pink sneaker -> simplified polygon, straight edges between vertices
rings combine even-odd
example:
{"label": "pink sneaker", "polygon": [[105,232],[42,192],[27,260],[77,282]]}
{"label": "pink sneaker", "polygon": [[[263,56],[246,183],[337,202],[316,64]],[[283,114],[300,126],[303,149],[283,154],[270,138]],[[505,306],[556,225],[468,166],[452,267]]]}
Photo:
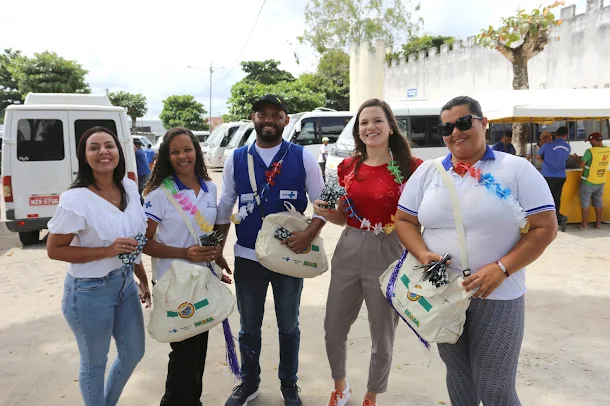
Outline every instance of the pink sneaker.
{"label": "pink sneaker", "polygon": [[365,399],[363,403],[363,406],[376,406],[371,400],[367,399]]}

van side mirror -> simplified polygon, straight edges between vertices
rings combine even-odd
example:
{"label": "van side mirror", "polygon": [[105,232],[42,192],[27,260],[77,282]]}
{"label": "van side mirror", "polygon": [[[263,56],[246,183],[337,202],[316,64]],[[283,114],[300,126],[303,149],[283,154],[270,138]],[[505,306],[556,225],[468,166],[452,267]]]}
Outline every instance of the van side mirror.
{"label": "van side mirror", "polygon": [[295,131],[296,133],[300,133],[302,130],[302,122],[300,121],[298,121],[295,126]]}

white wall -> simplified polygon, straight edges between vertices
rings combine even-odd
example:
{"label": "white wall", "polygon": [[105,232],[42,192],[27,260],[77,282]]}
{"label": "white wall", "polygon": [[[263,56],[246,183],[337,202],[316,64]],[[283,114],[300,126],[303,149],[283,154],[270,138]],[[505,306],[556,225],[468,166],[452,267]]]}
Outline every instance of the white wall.
{"label": "white wall", "polygon": [[[457,43],[451,51],[444,45],[439,54],[433,49],[428,57],[421,53],[418,60],[412,54],[407,60],[394,61],[392,67],[385,63],[385,52],[382,42],[377,42],[375,51],[370,51],[367,44],[352,47],[350,72],[351,88],[350,107],[355,110],[361,102],[371,97],[382,97],[389,102],[406,99],[408,88],[417,89],[417,97],[435,100],[447,100],[458,95],[471,94],[481,90],[512,89],[512,65],[499,52],[474,45],[474,36],[463,43]],[[553,39],[538,56],[528,62],[530,88],[598,88],[610,87],[610,6],[602,7],[602,0],[589,0],[586,13],[574,16],[575,6],[564,7],[561,11],[562,25],[554,29],[551,37],[560,39]],[[376,88],[380,80],[383,84],[383,90]]]}

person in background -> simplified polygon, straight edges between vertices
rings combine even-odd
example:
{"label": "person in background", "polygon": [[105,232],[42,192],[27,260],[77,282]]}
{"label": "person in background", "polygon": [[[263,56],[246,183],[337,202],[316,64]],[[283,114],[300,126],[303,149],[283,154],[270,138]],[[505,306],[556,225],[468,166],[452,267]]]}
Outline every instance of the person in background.
{"label": "person in background", "polygon": [[142,148],[143,144],[141,140],[134,138],[134,147],[136,162],[138,177],[138,185],[139,193],[142,194],[144,187],[146,183],[150,177],[151,171],[146,154]]}
{"label": "person in background", "polygon": [[149,144],[147,150],[146,148],[145,152],[147,159],[148,164],[151,171],[152,172],[153,167],[154,163],[154,159],[155,153],[152,149],[152,144]]}
{"label": "person in background", "polygon": [[555,135],[555,139],[542,145],[538,153],[537,159],[542,161],[542,168],[541,172],[548,184],[554,200],[557,218],[562,231],[566,231],[568,218],[560,213],[560,209],[562,190],[566,180],[566,165],[571,152],[571,148],[567,140],[569,132],[567,127],[562,127],[558,128]]}
{"label": "person in background", "polygon": [[[557,229],[552,196],[541,174],[528,162],[512,155],[495,152],[486,145],[484,134],[487,121],[478,102],[470,97],[461,96],[453,99],[441,108],[441,124],[438,128],[450,152],[441,163],[455,185],[464,228],[471,275],[463,280],[463,287],[474,295],[467,310],[463,333],[455,344],[438,343],[439,354],[446,366],[446,384],[452,406],[514,406],[521,406],[516,387],[517,372],[524,331],[525,313],[526,267],[537,259],[556,237]],[[396,217],[396,231],[405,248],[423,264],[440,260],[442,254],[449,253],[451,260],[448,272],[462,273],[460,253],[450,194],[433,162],[429,160],[423,163],[410,177],[400,197]],[[482,178],[510,193],[512,204],[483,185]],[[521,213],[526,215],[527,222],[522,223]]]}
{"label": "person in background", "polygon": [[537,158],[539,151],[542,146],[548,142],[552,141],[552,134],[549,132],[543,132],[540,136],[538,143],[533,145],[529,144],[527,146],[527,157],[530,162],[532,162],[535,167],[539,170],[542,168],[542,162]]}
{"label": "person in background", "polygon": [[323,178],[325,178],[325,167],[329,152],[329,141],[330,141],[328,137],[323,137],[322,140],[322,144],[320,147],[320,151],[318,161],[322,174]]}
{"label": "person in background", "polygon": [[[143,313],[140,302],[151,299],[147,277],[139,253],[139,243],[134,238],[146,232],[146,219],[136,184],[127,178],[124,154],[116,135],[106,128],[94,127],[83,134],[77,149],[79,168],[77,178],[69,190],[61,194],[56,213],[48,224],[49,233],[46,251],[51,259],[70,263],[64,285],[62,312],[75,336],[80,355],[79,385],[85,406],[113,406],[117,404],[123,389],[139,361],[144,356],[145,340]],[[115,341],[118,355],[109,370],[105,385],[104,378],[112,336]],[[134,279],[134,272],[139,280],[142,294],[138,297],[138,287]],[[133,254],[125,263],[119,254]]]}
{"label": "person in background", "polygon": [[516,152],[515,148],[512,143],[512,133],[504,133],[500,141],[493,145],[492,149],[495,151],[503,152],[508,153],[516,156]]}
{"label": "person in background", "polygon": [[602,219],[603,205],[602,197],[604,192],[604,187],[606,180],[606,173],[610,160],[610,147],[603,145],[603,137],[601,133],[596,132],[589,135],[587,139],[593,147],[588,149],[580,160],[580,165],[583,169],[580,187],[580,197],[582,212],[582,222],[578,227],[585,230],[588,226],[588,221],[591,201],[595,209],[596,217],[595,228],[600,228]]}
{"label": "person in background", "polygon": [[[237,241],[234,248],[235,262],[234,276],[237,302],[241,326],[239,341],[242,365],[241,384],[235,387],[224,406],[242,406],[259,396],[261,343],[261,331],[268,288],[272,286],[279,336],[280,359],[277,371],[281,383],[280,394],[286,406],[302,406],[297,383],[300,340],[299,316],[303,279],[289,276],[271,271],[259,263],[255,254],[255,243],[263,221],[262,216],[286,211],[285,202],[291,203],[301,214],[305,211],[309,201],[313,203],[321,194],[324,184],[316,158],[307,150],[301,146],[282,140],[282,133],[290,120],[284,100],[277,96],[269,94],[255,102],[252,108],[252,119],[256,133],[256,141],[232,151],[226,159],[223,170],[222,191],[218,207],[216,222],[219,231],[225,236],[229,233],[233,208],[237,200],[241,211],[249,207],[246,215],[236,222]],[[325,224],[325,219],[314,215],[307,229],[296,233],[281,242],[297,254],[306,251]],[[261,201],[259,208],[249,177],[248,161],[249,155],[253,160],[256,187]]]}

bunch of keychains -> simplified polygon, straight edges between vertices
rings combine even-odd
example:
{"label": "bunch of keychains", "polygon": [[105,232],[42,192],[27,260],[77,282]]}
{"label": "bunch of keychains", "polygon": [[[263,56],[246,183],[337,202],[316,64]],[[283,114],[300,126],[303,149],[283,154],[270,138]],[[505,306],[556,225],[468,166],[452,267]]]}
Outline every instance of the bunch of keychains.
{"label": "bunch of keychains", "polygon": [[281,241],[282,241],[288,238],[292,235],[292,232],[281,226],[278,226],[274,232],[273,236],[277,239]]}
{"label": "bunch of keychains", "polygon": [[201,247],[202,246],[218,246],[220,243],[224,238],[224,236],[216,230],[215,229],[212,233],[205,235],[203,235],[199,237]]}
{"label": "bunch of keychains", "polygon": [[424,281],[428,281],[432,284],[437,288],[441,287],[449,283],[449,279],[447,273],[447,263],[451,258],[449,254],[445,253],[439,261],[433,261],[427,264],[423,264],[419,266],[415,267],[415,269],[423,269],[423,273],[420,282]]}
{"label": "bunch of keychains", "polygon": [[346,194],[345,188],[341,187],[335,177],[331,177],[326,183],[321,193],[319,200],[329,203],[326,205],[321,205],[322,208],[329,209],[335,209],[337,200]]}
{"label": "bunch of keychains", "polygon": [[119,259],[126,265],[134,263],[136,259],[141,253],[143,249],[147,242],[147,238],[140,232],[135,238],[138,244],[136,250],[130,253],[122,253],[118,255]]}

